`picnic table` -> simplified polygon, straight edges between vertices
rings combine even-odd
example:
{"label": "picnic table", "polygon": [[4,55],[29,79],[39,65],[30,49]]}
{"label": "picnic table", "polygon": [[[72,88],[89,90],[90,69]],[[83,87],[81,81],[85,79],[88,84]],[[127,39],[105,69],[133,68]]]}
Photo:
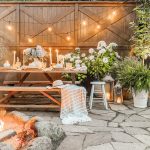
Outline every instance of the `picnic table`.
{"label": "picnic table", "polygon": [[[8,92],[8,94],[4,97],[0,99],[0,108],[4,107],[20,107],[25,108],[23,107],[30,108],[55,108],[60,107],[61,103],[60,101],[55,98],[50,94],[53,92],[58,92],[60,95],[61,89],[57,88],[47,88],[47,86],[46,85],[51,85],[53,81],[53,80],[51,77],[52,74],[58,74],[67,73],[71,74],[72,84],[75,84],[76,82],[76,74],[81,73],[86,74],[86,71],[71,69],[30,69],[24,69],[20,70],[14,69],[8,69],[1,67],[0,70],[0,74],[4,73],[9,75],[12,74],[16,73],[22,75],[22,77],[17,81],[1,81],[0,92]],[[36,92],[40,93],[46,97],[54,103],[55,104],[47,105],[11,105],[7,104],[7,103],[10,98],[16,94],[20,93],[21,92]],[[42,74],[46,77],[47,81],[26,81],[27,77],[31,74],[33,74],[34,72],[36,78],[36,74]],[[46,84],[45,86],[39,86],[40,84],[44,84],[42,83]],[[38,83],[38,86],[34,86],[37,85]],[[9,86],[12,85],[14,86]]]}

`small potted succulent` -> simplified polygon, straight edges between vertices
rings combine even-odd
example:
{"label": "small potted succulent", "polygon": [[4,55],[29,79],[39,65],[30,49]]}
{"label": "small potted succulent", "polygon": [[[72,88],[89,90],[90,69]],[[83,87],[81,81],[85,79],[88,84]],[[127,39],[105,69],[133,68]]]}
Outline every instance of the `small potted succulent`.
{"label": "small potted succulent", "polygon": [[123,61],[116,64],[116,69],[117,79],[119,80],[123,87],[127,88],[133,91],[132,92],[134,102],[134,106],[139,108],[143,108],[147,107],[148,98],[148,94],[150,90],[150,70],[145,66],[140,61],[135,58],[131,57],[133,58],[125,58]]}

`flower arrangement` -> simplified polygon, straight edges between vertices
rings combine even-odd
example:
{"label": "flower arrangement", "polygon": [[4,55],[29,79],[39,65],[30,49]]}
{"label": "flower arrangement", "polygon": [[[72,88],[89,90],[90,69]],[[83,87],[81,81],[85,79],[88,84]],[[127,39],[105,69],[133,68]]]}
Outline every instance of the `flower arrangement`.
{"label": "flower arrangement", "polygon": [[40,59],[45,57],[46,55],[46,51],[39,45],[37,45],[36,48],[28,48],[24,50],[24,55],[25,55],[30,59],[36,58]]}
{"label": "flower arrangement", "polygon": [[121,59],[121,58],[118,53],[114,51],[117,46],[117,44],[115,43],[110,43],[108,46],[105,41],[99,41],[98,44],[97,49],[90,48],[89,50],[89,54],[85,57],[83,58],[83,62],[86,64],[89,75],[99,80],[100,79],[104,77],[110,70],[113,65],[116,61],[117,59]]}
{"label": "flower arrangement", "polygon": [[[81,54],[80,49],[81,48],[76,48],[74,53],[70,53],[66,55],[65,56],[65,63],[72,63],[72,65],[74,68],[85,67],[86,67],[84,61],[85,54]],[[84,74],[77,74],[77,80],[82,81],[86,78],[86,75]],[[69,80],[71,79],[71,78],[70,74],[65,74],[62,76]]]}

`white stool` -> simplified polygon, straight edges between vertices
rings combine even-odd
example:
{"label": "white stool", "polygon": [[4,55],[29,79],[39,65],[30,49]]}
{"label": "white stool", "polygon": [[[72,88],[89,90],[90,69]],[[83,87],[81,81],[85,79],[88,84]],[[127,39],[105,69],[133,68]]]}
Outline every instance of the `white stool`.
{"label": "white stool", "polygon": [[[103,102],[106,109],[108,109],[108,105],[106,97],[105,86],[105,82],[98,82],[94,81],[96,82],[91,82],[92,86],[91,91],[89,105],[91,110],[92,108],[93,100],[95,99],[98,100],[94,102]],[[102,94],[102,97],[94,98],[94,94],[97,93]],[[99,88],[95,90],[95,86],[98,86]]]}

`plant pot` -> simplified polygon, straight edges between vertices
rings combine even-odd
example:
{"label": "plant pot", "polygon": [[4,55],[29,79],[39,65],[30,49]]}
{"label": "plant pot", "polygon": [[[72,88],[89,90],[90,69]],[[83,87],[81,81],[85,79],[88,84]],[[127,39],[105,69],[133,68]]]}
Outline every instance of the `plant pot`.
{"label": "plant pot", "polygon": [[134,91],[133,89],[132,93],[133,95],[134,107],[142,108],[146,108],[147,107],[148,99],[148,92],[147,92],[144,90],[143,90],[140,92]]}

